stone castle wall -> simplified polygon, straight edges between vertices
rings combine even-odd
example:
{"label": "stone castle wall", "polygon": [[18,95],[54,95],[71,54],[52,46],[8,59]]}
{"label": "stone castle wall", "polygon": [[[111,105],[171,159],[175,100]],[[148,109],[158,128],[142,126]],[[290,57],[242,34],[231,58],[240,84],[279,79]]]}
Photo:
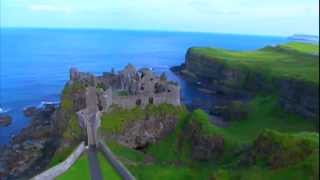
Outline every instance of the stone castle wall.
{"label": "stone castle wall", "polygon": [[168,92],[156,94],[147,94],[149,95],[142,94],[131,96],[113,96],[112,99],[112,104],[114,104],[120,107],[130,109],[136,107],[136,106],[145,107],[150,104],[158,105],[164,103],[175,105],[175,106],[180,105],[180,98],[176,98],[176,97],[180,97],[180,89],[178,88]]}
{"label": "stone castle wall", "polygon": [[[97,98],[98,96],[97,102],[98,100],[99,111],[108,112],[110,108],[110,106],[114,104],[123,108],[132,108],[138,106],[145,107],[150,104],[158,105],[164,103],[175,105],[180,105],[180,87],[162,77],[157,76],[148,69],[144,68],[136,71],[135,67],[129,64],[125,69],[117,73],[104,73],[103,76],[99,76],[97,77],[89,73],[79,72],[77,69],[73,68],[70,71],[70,78],[71,82],[76,81],[80,82],[85,85],[89,88],[96,88]],[[88,114],[90,110],[86,109],[88,110],[78,112],[78,115],[87,116],[83,114]],[[121,95],[120,93],[121,91],[126,93]],[[84,121],[81,123],[85,125]]]}

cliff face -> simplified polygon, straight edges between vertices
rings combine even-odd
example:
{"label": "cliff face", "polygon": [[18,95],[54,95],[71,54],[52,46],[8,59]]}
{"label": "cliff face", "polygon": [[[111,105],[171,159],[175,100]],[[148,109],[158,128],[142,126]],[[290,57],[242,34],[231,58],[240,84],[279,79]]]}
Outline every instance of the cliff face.
{"label": "cliff face", "polygon": [[218,90],[218,92],[229,94],[238,94],[252,92],[262,90],[268,90],[272,87],[265,82],[266,80],[261,74],[245,70],[241,70],[229,67],[218,59],[213,59],[194,52],[189,49],[186,56],[186,63],[185,68],[182,72],[187,75],[191,76],[193,80],[201,82],[201,84],[210,88]]}
{"label": "cliff face", "polygon": [[301,115],[307,118],[318,119],[319,119],[319,86],[299,81],[289,80],[280,80],[278,84],[280,97],[279,101],[283,108],[287,111],[296,113]]}
{"label": "cliff face", "polygon": [[319,86],[315,83],[308,82],[301,80],[295,80],[290,78],[280,77],[271,77],[250,68],[239,68],[229,65],[219,58],[209,57],[195,51],[193,51],[191,47],[186,54],[186,64],[174,69],[191,81],[199,83],[207,88],[212,89],[219,93],[238,96],[240,95],[249,94],[253,95],[262,92],[277,94],[279,95],[279,102],[287,111],[296,113],[306,118],[317,119],[319,118]]}

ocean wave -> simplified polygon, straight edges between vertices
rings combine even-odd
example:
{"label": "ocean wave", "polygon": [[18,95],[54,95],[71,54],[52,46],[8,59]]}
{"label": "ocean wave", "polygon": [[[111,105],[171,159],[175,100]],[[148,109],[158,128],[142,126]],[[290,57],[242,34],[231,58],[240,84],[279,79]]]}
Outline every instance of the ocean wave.
{"label": "ocean wave", "polygon": [[61,102],[59,101],[41,101],[39,105],[37,105],[37,108],[42,108],[46,105],[57,105]]}
{"label": "ocean wave", "polygon": [[0,114],[6,113],[10,111],[12,109],[6,108],[1,108],[0,106]]}

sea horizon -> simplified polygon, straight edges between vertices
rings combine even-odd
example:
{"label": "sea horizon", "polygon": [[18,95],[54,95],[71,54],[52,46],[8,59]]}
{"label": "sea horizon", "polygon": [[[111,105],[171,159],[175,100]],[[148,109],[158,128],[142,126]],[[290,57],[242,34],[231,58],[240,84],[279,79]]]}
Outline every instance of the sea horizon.
{"label": "sea horizon", "polygon": [[203,31],[182,30],[175,30],[155,29],[132,29],[118,28],[98,27],[19,27],[11,26],[9,27],[0,27],[0,29],[15,29],[20,30],[18,29],[35,30],[76,30],[97,31],[113,31],[132,32],[136,32],[134,31],[141,32],[147,32],[174,33],[185,33],[206,34],[227,35],[233,35],[237,36],[238,35],[245,36],[270,37],[274,37],[287,38],[294,35],[301,35],[314,36],[318,36],[320,35],[312,34],[304,34],[298,33],[282,35],[278,34],[272,34],[248,33],[225,32]]}

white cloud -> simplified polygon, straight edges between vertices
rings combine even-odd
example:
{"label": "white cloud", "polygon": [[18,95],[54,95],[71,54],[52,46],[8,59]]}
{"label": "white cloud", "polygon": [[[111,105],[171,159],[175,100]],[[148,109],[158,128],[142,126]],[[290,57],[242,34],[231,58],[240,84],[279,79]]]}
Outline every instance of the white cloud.
{"label": "white cloud", "polygon": [[74,11],[74,10],[71,6],[65,5],[61,5],[45,4],[33,4],[29,6],[29,9],[32,11],[45,12],[49,12],[70,13]]}

